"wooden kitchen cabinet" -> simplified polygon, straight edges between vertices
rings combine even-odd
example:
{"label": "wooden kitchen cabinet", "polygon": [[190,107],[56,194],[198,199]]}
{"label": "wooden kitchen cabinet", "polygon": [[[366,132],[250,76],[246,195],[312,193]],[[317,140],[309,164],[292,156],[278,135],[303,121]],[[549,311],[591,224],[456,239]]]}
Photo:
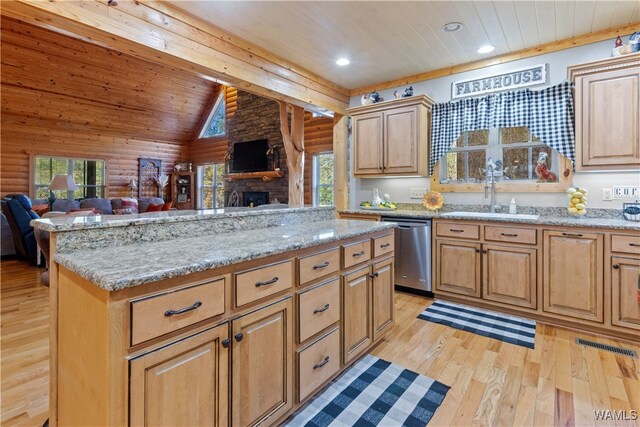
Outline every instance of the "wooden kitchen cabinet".
{"label": "wooden kitchen cabinet", "polygon": [[384,261],[377,263],[372,266],[372,282],[373,326],[373,337],[374,341],[384,334],[393,324],[394,309],[393,289],[394,291],[394,268],[393,257]]}
{"label": "wooden kitchen cabinet", "polygon": [[537,307],[537,249],[510,246],[490,245],[486,244],[482,246],[483,274],[483,299],[534,309]]}
{"label": "wooden kitchen cabinet", "polygon": [[293,325],[291,296],[284,300],[245,315],[232,321],[232,340],[233,352],[232,377],[232,417],[231,424],[235,426],[246,426],[258,423],[269,417],[274,420],[285,414],[293,405],[293,373],[292,366],[293,344]]}
{"label": "wooden kitchen cabinet", "polygon": [[342,315],[344,340],[343,347],[343,357],[344,363],[351,361],[365,350],[373,341],[371,323],[371,305],[370,278],[371,272],[369,266],[343,276],[343,302],[342,306],[343,310]]}
{"label": "wooden kitchen cabinet", "polygon": [[574,66],[568,68],[569,77],[575,84],[575,108],[576,170],[581,171],[612,169],[636,169],[640,164],[640,54],[632,54]]}
{"label": "wooden kitchen cabinet", "polygon": [[603,236],[597,233],[567,232],[544,230],[544,246],[545,246],[543,275],[544,311],[568,317],[602,323],[604,318],[603,310],[604,306],[603,299],[604,288],[603,281]]}
{"label": "wooden kitchen cabinet", "polygon": [[353,166],[354,176],[361,177],[368,177],[392,175],[428,176],[428,159],[432,100],[425,95],[409,97],[361,107],[352,108],[348,110],[352,119],[353,139]]}
{"label": "wooden kitchen cabinet", "polygon": [[611,284],[612,306],[612,314],[611,323],[614,325],[633,329],[640,330],[640,305],[637,298],[638,286],[640,279],[640,259],[613,256],[611,259]]}
{"label": "wooden kitchen cabinet", "polygon": [[228,322],[199,333],[170,345],[135,358],[130,363],[130,424],[137,426],[171,425],[200,426],[225,426],[229,424],[228,415],[229,373],[229,350],[228,346],[229,330]]}
{"label": "wooden kitchen cabinet", "polygon": [[436,251],[436,280],[435,287],[436,291],[442,291],[471,296],[480,297],[481,293],[481,245],[477,243],[461,241],[445,240],[436,239],[435,243]]}

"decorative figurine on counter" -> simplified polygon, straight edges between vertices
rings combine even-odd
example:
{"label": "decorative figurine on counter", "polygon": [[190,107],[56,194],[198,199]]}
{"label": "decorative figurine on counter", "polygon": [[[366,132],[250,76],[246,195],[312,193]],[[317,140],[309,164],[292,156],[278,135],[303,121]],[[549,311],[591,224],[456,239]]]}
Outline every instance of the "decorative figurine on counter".
{"label": "decorative figurine on counter", "polygon": [[618,48],[616,47],[621,47],[623,44],[621,37],[618,35],[615,42],[615,47]]}
{"label": "decorative figurine on counter", "polygon": [[401,97],[398,91],[396,89],[393,93],[394,99],[400,99]]}
{"label": "decorative figurine on counter", "polygon": [[627,44],[623,43],[621,38],[618,36],[615,43],[615,46],[612,51],[612,57],[627,55],[633,53],[640,52],[640,32],[635,32],[630,36]]}
{"label": "decorative figurine on counter", "polygon": [[378,93],[379,92],[373,91],[375,92],[371,92],[371,93],[369,96],[372,102],[370,103],[376,103],[380,102],[384,100]]}
{"label": "decorative figurine on counter", "polygon": [[552,172],[548,169],[547,162],[548,154],[544,152],[540,152],[535,169],[536,174],[538,177],[538,182],[557,182],[557,178],[556,174]]}
{"label": "decorative figurine on counter", "polygon": [[413,96],[413,88],[411,85],[410,87],[405,89],[404,94],[403,93],[402,97],[405,98]]}
{"label": "decorative figurine on counter", "polygon": [[363,94],[362,95],[360,101],[362,106],[364,106],[372,104],[372,101],[369,94],[365,93]]}
{"label": "decorative figurine on counter", "polygon": [[587,190],[583,188],[573,188],[573,187],[566,190],[568,201],[568,211],[569,215],[582,216],[586,215],[587,194]]}

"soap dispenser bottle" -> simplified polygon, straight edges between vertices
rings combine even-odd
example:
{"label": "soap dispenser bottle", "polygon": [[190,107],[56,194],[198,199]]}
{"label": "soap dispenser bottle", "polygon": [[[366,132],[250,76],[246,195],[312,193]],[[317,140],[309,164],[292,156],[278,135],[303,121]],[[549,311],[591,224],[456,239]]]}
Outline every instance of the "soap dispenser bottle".
{"label": "soap dispenser bottle", "polygon": [[509,214],[516,214],[517,212],[517,204],[515,199],[514,196],[511,200],[509,207]]}

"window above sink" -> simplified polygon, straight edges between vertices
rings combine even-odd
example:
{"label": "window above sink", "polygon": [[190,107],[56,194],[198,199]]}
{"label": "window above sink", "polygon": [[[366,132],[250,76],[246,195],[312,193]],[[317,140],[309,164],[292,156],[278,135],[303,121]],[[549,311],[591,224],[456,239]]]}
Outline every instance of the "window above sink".
{"label": "window above sink", "polygon": [[[496,182],[496,191],[507,192],[560,192],[572,184],[571,162],[542,142],[525,127],[511,127],[507,128],[495,128],[464,132],[456,141],[448,152],[438,163],[431,178],[431,189],[443,192],[484,192],[487,159],[491,158],[502,166],[495,172]],[[546,157],[544,166],[548,172],[546,182],[541,182],[535,170],[541,157]]]}

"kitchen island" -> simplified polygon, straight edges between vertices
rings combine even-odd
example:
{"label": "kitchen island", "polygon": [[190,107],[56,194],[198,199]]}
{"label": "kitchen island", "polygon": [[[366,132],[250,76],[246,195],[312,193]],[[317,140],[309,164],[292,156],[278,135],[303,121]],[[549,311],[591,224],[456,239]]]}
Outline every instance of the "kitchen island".
{"label": "kitchen island", "polygon": [[382,339],[393,323],[393,223],[336,220],[333,208],[301,208],[279,210],[137,215],[130,218],[55,219],[34,221],[33,225],[51,233],[51,378],[51,425],[236,425],[273,424],[281,421]]}

